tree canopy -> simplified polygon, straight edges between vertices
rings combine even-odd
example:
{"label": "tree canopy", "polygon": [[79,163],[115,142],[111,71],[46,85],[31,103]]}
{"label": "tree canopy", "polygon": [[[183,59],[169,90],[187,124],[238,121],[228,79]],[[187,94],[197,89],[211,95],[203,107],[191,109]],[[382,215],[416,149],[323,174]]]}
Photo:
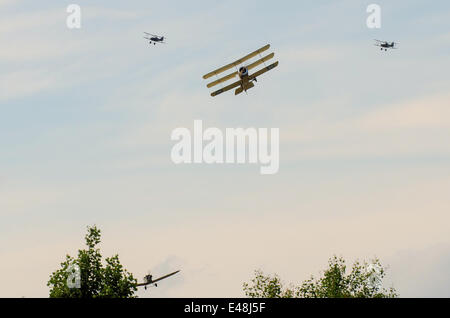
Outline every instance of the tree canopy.
{"label": "tree canopy", "polygon": [[347,271],[347,267],[343,258],[335,256],[329,259],[328,268],[324,271],[322,276],[318,278],[311,277],[310,279],[304,281],[301,285],[295,286],[291,284],[285,288],[278,275],[266,275],[259,270],[255,271],[255,276],[250,283],[244,283],[243,288],[247,297],[256,298],[364,298],[390,298],[399,297],[393,287],[387,289],[382,286],[382,281],[386,274],[386,268],[382,266],[378,259],[374,259],[370,263],[355,261],[350,271]]}
{"label": "tree canopy", "polygon": [[88,227],[85,239],[87,249],[78,250],[78,254],[77,258],[66,255],[65,261],[61,263],[61,268],[52,273],[47,284],[50,288],[50,298],[125,298],[134,297],[134,294],[137,290],[137,280],[121,265],[118,255],[113,256],[105,259],[105,264],[103,264],[100,249],[96,247],[100,242],[101,232],[96,226]]}

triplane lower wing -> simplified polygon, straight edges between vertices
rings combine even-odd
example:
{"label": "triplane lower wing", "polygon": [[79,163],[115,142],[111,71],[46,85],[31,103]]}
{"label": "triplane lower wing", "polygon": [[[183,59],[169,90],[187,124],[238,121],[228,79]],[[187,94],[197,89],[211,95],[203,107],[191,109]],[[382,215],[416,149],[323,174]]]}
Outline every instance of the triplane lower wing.
{"label": "triplane lower wing", "polygon": [[211,93],[211,96],[216,96],[222,93],[237,87],[235,91],[235,95],[239,94],[255,86],[253,83],[257,81],[257,77],[272,69],[278,65],[278,61],[250,75],[248,71],[266,62],[274,57],[274,53],[271,53],[248,65],[241,65],[245,62],[262,53],[270,48],[269,44],[247,55],[242,58],[206,74],[202,77],[205,79],[215,76],[232,68],[235,67],[236,71],[213,81],[207,84],[207,87],[210,88],[214,86],[225,82],[237,76],[239,77],[239,80]]}

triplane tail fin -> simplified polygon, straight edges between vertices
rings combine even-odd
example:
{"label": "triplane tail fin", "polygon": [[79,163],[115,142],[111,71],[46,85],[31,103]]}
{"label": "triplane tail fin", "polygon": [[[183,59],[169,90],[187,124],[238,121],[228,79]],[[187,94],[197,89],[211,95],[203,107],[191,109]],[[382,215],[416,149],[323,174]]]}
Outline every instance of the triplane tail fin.
{"label": "triplane tail fin", "polygon": [[245,90],[246,91],[251,88],[255,86],[253,82],[248,82],[245,86],[244,88],[240,87],[235,90],[235,95],[237,95],[241,93]]}

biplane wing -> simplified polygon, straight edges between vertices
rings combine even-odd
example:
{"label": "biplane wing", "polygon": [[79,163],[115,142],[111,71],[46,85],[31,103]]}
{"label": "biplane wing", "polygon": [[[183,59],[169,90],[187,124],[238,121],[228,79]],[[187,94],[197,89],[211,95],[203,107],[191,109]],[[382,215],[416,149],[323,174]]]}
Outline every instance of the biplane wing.
{"label": "biplane wing", "polygon": [[222,93],[232,89],[236,87],[241,85],[241,80],[239,80],[227,86],[212,93],[211,94],[213,97],[218,95]]}
{"label": "biplane wing", "polygon": [[249,75],[249,80],[250,80],[254,79],[268,71],[269,71],[277,66],[278,66],[278,61],[260,70],[253,74]]}
{"label": "biplane wing", "polygon": [[146,34],[151,36],[160,37],[160,36],[148,33],[149,32],[143,32]]}
{"label": "biplane wing", "polygon": [[209,73],[204,75],[203,78],[206,79],[223,72],[241,64],[246,61],[263,52],[269,49],[271,44],[267,44],[267,45],[249,54],[238,60],[213,71]]}
{"label": "biplane wing", "polygon": [[379,44],[374,44],[375,46],[387,49],[398,49],[398,47],[392,46],[389,44],[388,46]]}
{"label": "biplane wing", "polygon": [[154,43],[159,43],[166,44],[166,42],[162,41],[157,41],[153,40],[150,38],[148,38],[144,37],[144,39],[151,41]]}
{"label": "biplane wing", "polygon": [[[212,82],[207,84],[208,89],[209,88],[214,86],[220,83],[222,83],[234,77],[239,73],[237,71],[230,74],[216,80]],[[258,60],[253,63],[246,66],[248,70],[252,69],[261,64],[274,57],[274,53],[272,53]]]}

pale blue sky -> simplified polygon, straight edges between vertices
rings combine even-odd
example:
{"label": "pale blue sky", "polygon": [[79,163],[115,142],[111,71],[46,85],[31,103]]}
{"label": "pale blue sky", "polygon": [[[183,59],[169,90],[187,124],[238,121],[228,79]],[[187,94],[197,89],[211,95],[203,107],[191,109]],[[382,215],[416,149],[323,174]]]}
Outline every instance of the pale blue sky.
{"label": "pale blue sky", "polygon": [[[241,285],[258,268],[279,274],[288,281],[301,281],[322,268],[333,253],[352,259],[376,256],[391,267],[391,280],[403,296],[449,296],[450,227],[448,209],[450,202],[450,77],[450,2],[442,1],[374,1],[158,1],[76,1],[82,7],[82,29],[70,31],[66,26],[66,6],[73,2],[0,0],[0,242],[0,296],[48,296],[46,281],[66,253],[74,254],[80,248],[86,225],[96,224],[104,231],[103,248],[106,254],[119,253],[123,264],[140,278],[150,268],[156,273],[181,267],[180,276],[150,294],[141,292],[139,296],[242,296]],[[205,127],[280,127],[280,172],[273,176],[260,176],[258,165],[175,165],[170,161],[171,131],[178,126],[192,128],[194,119],[202,119]],[[280,67],[261,77],[255,88],[238,98],[230,93],[211,98],[202,75],[270,42]],[[382,29],[372,31],[366,27],[366,6],[374,2],[382,7]],[[142,37],[144,31],[167,36],[167,45],[149,46]],[[373,38],[399,42],[399,50],[380,52],[373,44]]]}

